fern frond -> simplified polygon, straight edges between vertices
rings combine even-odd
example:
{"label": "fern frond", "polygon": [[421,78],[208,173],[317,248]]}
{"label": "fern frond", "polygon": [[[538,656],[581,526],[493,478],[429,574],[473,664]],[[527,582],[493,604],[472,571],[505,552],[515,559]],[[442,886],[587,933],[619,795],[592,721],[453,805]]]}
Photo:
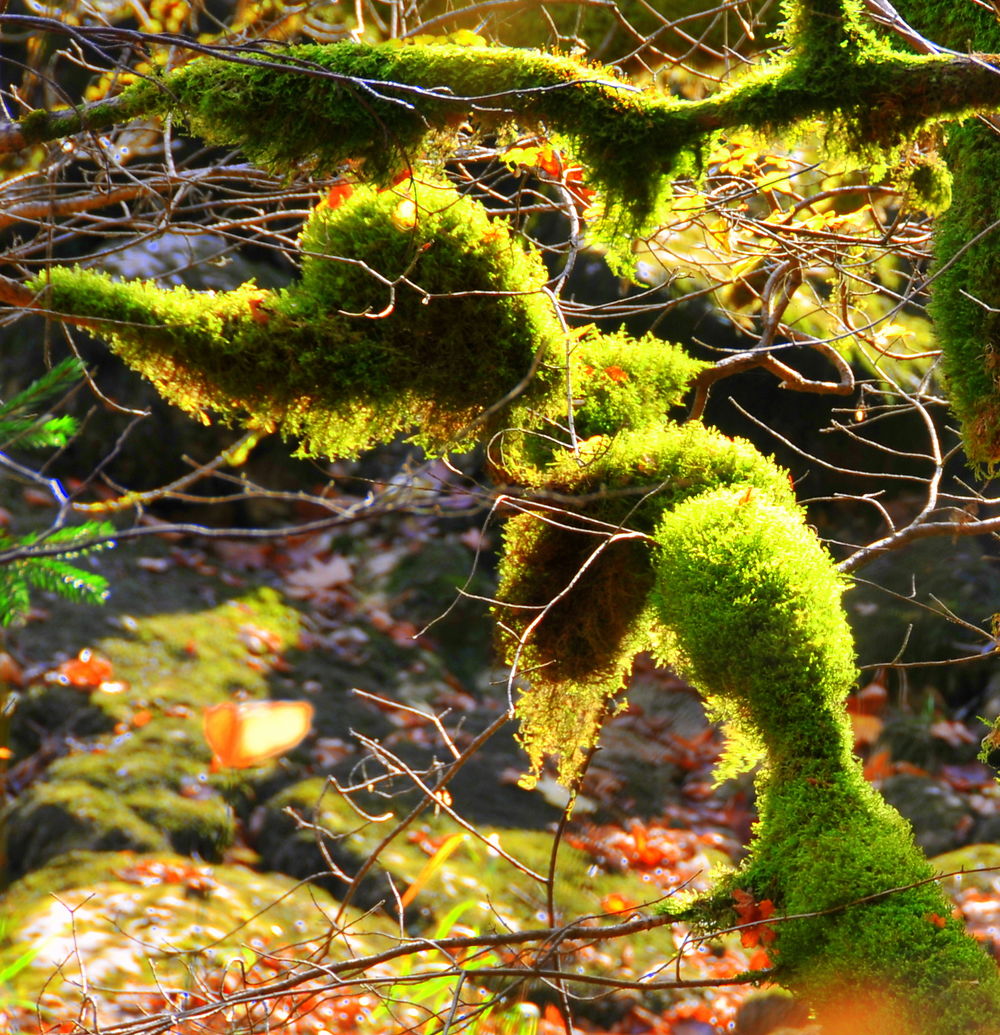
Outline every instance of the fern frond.
{"label": "fern frond", "polygon": [[[106,522],[88,522],[82,525],[58,529],[48,533],[30,533],[17,539],[6,533],[0,533],[0,549],[13,554],[0,569],[0,625],[7,626],[26,614],[30,607],[29,587],[51,592],[77,602],[96,604],[104,602],[110,588],[106,578],[94,572],[86,570],[70,561],[108,547],[113,543],[93,541],[114,534],[113,526]],[[59,547],[55,553],[48,553],[54,547]]]}
{"label": "fern frond", "polygon": [[83,364],[75,357],[71,357],[58,364],[8,401],[0,404],[0,443],[5,449],[15,444],[23,448],[58,447],[65,445],[77,428],[77,421],[69,416],[40,415],[35,411],[50,398],[68,390],[83,371]]}
{"label": "fern frond", "polygon": [[22,414],[29,413],[55,395],[68,390],[81,375],[84,368],[83,364],[77,357],[68,357],[49,370],[5,403],[0,403],[0,427],[2,422]]}

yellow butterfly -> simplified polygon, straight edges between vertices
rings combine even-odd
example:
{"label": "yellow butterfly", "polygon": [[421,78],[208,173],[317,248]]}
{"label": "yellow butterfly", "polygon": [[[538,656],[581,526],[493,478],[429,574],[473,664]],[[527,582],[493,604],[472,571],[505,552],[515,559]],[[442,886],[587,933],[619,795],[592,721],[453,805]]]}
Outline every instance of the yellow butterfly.
{"label": "yellow butterfly", "polygon": [[299,744],[310,731],[314,712],[313,705],[303,701],[254,701],[250,702],[228,702],[203,709],[203,729],[206,740],[213,752],[212,770],[216,771],[222,767],[247,768],[284,753]]}

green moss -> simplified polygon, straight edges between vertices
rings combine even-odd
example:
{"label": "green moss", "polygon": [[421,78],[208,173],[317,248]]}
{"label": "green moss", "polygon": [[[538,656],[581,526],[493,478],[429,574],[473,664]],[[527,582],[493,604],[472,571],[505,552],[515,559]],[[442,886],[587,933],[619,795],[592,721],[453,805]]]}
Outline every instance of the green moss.
{"label": "green moss", "polygon": [[[230,801],[246,789],[248,779],[226,772],[209,776],[210,753],[201,728],[201,707],[231,699],[235,691],[250,697],[266,697],[269,690],[266,666],[248,664],[247,631],[266,630],[282,651],[294,645],[298,636],[299,614],[282,601],[274,590],[266,587],[211,609],[195,612],[155,615],[135,621],[132,636],[103,638],[94,647],[112,661],[116,678],[131,685],[127,695],[91,694],[86,721],[75,720],[73,732],[81,747],[50,764],[43,777],[22,792],[7,811],[7,847],[12,875],[19,876],[72,849],[156,851],[183,850],[213,860],[232,843],[235,831]],[[22,721],[40,721],[40,708],[52,708],[50,686],[28,689]],[[138,711],[149,712],[145,724],[132,724]]]}
{"label": "green moss", "polygon": [[668,634],[660,651],[702,691],[710,705],[739,727],[759,737],[773,765],[788,755],[824,756],[830,751],[842,762],[847,725],[841,704],[855,677],[853,642],[840,599],[845,586],[797,507],[779,506],[755,490],[721,489],[693,498],[664,516],[656,531],[657,613]]}
{"label": "green moss", "polygon": [[[864,31],[855,3],[849,3],[850,17],[833,33],[845,46],[831,44],[825,27],[823,46],[796,48],[791,63],[770,65],[703,101],[688,102],[636,89],[616,79],[612,71],[538,51],[487,47],[362,45],[300,46],[270,53],[258,65],[202,59],[170,74],[162,83],[146,81],[130,86],[121,97],[129,109],[172,114],[185,118],[191,130],[211,143],[241,147],[254,162],[281,171],[304,166],[331,172],[350,159],[360,162],[364,173],[381,182],[410,163],[410,156],[425,150],[430,131],[461,122],[473,107],[481,125],[511,122],[563,136],[607,199],[609,223],[620,230],[645,225],[672,177],[695,169],[720,128],[781,129],[804,119],[841,113],[850,140],[872,147],[893,147],[947,103],[952,93],[934,81],[934,59],[894,54]],[[928,109],[916,103],[872,108],[871,97],[916,88],[924,82]],[[820,11],[816,25],[837,25]]]}
{"label": "green moss", "polygon": [[787,475],[742,440],[731,440],[696,422],[681,426],[670,425],[587,441],[581,455],[565,449],[541,476],[543,489],[560,501],[559,511],[539,509],[508,521],[500,570],[500,646],[508,665],[516,661],[519,673],[531,683],[518,702],[522,740],[537,773],[544,755],[560,755],[560,777],[570,782],[593,743],[612,699],[622,688],[635,655],[650,645],[651,622],[647,598],[653,584],[649,540],[662,514],[687,499],[720,486],[737,485],[788,505],[794,502]]}
{"label": "green moss", "polygon": [[50,139],[50,131],[51,113],[46,109],[35,109],[28,112],[18,120],[18,126],[27,144],[30,145]]}
{"label": "green moss", "polygon": [[[29,946],[39,951],[28,967],[16,968],[4,991],[54,1013],[77,1012],[85,996],[88,1010],[103,1017],[118,1016],[123,1003],[139,998],[156,1004],[166,989],[188,989],[193,980],[214,988],[225,970],[247,968],[249,983],[273,974],[273,955],[301,959],[323,940],[331,953],[365,955],[383,948],[385,936],[371,917],[361,918],[355,910],[348,913],[348,922],[330,946],[330,916],[337,906],[326,893],[313,886],[302,886],[278,874],[261,874],[236,865],[203,866],[168,852],[152,855],[121,852],[76,852],[62,856],[8,888],[0,901],[7,937],[0,936],[0,971],[17,961]],[[263,954],[274,954],[258,969],[254,969]],[[87,987],[81,990],[80,971],[88,975]]]}
{"label": "green moss", "polygon": [[[806,998],[829,1032],[847,1031],[845,1015],[856,1025],[879,1016],[882,1030],[902,1035],[955,1035],[993,1030],[990,1017],[1000,991],[996,968],[950,916],[950,904],[934,883],[920,884],[932,874],[905,821],[869,786],[851,754],[852,739],[841,701],[854,680],[853,645],[839,599],[845,585],[799,513],[752,494],[721,490],[692,499],[665,515],[657,530],[655,607],[662,626],[660,653],[702,690],[711,708],[757,744],[766,761],[757,778],[760,819],[747,861],[720,886],[701,917],[708,927],[737,920],[729,898],[734,887],[749,891],[757,902],[770,898],[781,916],[803,917],[776,925],[777,939],[771,950],[781,984]],[[869,1018],[862,1022],[850,1003],[865,1003]],[[921,960],[916,988],[914,958]]]}
{"label": "green moss", "polygon": [[910,205],[933,216],[940,216],[948,210],[953,201],[953,175],[947,165],[937,153],[918,157],[914,164],[904,168],[901,174],[896,181]]}
{"label": "green moss", "polygon": [[525,253],[500,223],[492,223],[480,206],[445,186],[419,182],[387,192],[361,187],[336,210],[323,203],[315,211],[302,232],[303,267],[301,280],[286,290],[267,293],[250,284],[222,294],[159,288],[150,283],[116,282],[98,272],[57,267],[33,286],[45,289],[52,309],[86,319],[126,362],[150,379],[164,397],[205,422],[213,416],[298,438],[306,455],[353,456],[406,430],[430,450],[469,444],[467,429],[519,385],[523,392],[476,433],[488,434],[502,416],[515,424],[562,393],[558,372],[546,364],[529,380],[540,358],[563,355],[562,330],[542,289],[546,277],[540,259]]}
{"label": "green moss", "polygon": [[624,333],[606,336],[592,336],[584,340],[577,351],[574,389],[582,398],[575,415],[575,430],[583,440],[596,435],[613,435],[620,432],[664,423],[671,407],[680,403],[692,379],[708,365],[693,359],[682,348],[649,335],[636,341]]}
{"label": "green moss", "polygon": [[235,817],[228,805],[219,798],[194,799],[163,792],[159,788],[133,791],[126,800],[130,809],[143,820],[166,834],[173,851],[210,862],[218,862],[222,857],[223,851],[234,843],[236,828]]}
{"label": "green moss", "polygon": [[[1000,144],[992,127],[970,122],[949,128],[944,155],[953,177],[951,206],[937,222],[935,230],[935,262],[930,310],[942,349],[943,366],[953,410],[960,421],[966,450],[972,463],[989,472],[1000,462],[1000,327],[995,309],[1000,305],[1000,269],[996,232],[986,232],[1000,217],[1000,203],[995,186],[1000,175]],[[1000,29],[994,12],[976,4],[956,4],[941,0],[903,0],[897,6],[902,16],[918,31],[939,45],[963,51],[994,53],[1000,49]]]}
{"label": "green moss", "polygon": [[[630,145],[639,139],[648,150],[652,143],[650,132],[674,104],[653,94],[644,95],[618,80],[614,71],[538,51],[487,47],[368,45],[343,43],[330,46],[303,45],[269,53],[260,65],[203,59],[173,73],[162,83],[144,82],[128,87],[123,96],[130,107],[183,116],[192,131],[212,143],[241,147],[254,162],[280,171],[305,165],[331,172],[348,159],[362,160],[366,174],[381,180],[409,165],[411,155],[420,152],[430,129],[460,123],[474,105],[477,120],[485,124],[512,122],[511,103],[520,125],[552,124],[575,141],[595,181],[632,212],[649,205],[650,165],[639,169]],[[672,118],[674,132],[659,135],[653,167],[669,163],[666,148],[677,154],[694,142],[691,126],[681,117]]]}
{"label": "green moss", "polygon": [[906,22],[927,38],[939,45],[966,52],[991,54],[1000,50],[1000,29],[993,11],[974,3],[958,4],[945,0],[900,0],[894,5]]}
{"label": "green moss", "polygon": [[1000,217],[1000,200],[992,186],[1000,175],[1000,149],[993,130],[976,122],[950,131],[946,153],[953,175],[953,201],[949,210],[938,220],[935,237],[935,276],[929,308],[942,349],[950,402],[962,425],[964,442],[971,462],[990,470],[1000,461],[1000,320],[995,310],[1000,299],[1000,260],[997,253],[997,234],[988,230]]}
{"label": "green moss", "polygon": [[82,781],[67,780],[62,782],[37,784],[20,798],[15,809],[6,818],[5,829],[9,875],[16,879],[71,850],[114,851],[128,850],[146,852],[167,851],[171,845],[164,833],[136,814],[113,792]]}

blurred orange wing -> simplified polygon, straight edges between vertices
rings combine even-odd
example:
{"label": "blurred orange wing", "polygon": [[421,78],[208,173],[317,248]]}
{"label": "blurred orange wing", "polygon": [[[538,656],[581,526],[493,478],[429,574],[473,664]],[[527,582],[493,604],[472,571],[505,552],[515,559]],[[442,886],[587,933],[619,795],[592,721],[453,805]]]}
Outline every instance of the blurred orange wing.
{"label": "blurred orange wing", "polygon": [[313,705],[303,701],[256,701],[252,702],[229,702],[205,708],[203,712],[203,729],[206,740],[213,752],[213,767],[247,768],[284,753],[299,744],[310,731],[314,712]]}

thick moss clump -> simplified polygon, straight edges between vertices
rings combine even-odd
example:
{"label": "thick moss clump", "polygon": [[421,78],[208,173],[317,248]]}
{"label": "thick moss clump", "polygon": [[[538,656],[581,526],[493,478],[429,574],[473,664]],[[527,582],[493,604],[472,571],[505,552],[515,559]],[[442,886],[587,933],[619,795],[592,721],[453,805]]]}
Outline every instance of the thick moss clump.
{"label": "thick moss clump", "polygon": [[797,507],[779,505],[755,490],[719,489],[692,499],[665,516],[656,529],[657,614],[669,634],[660,651],[704,693],[708,702],[743,733],[757,738],[773,764],[791,756],[833,757],[839,765],[845,760],[847,722],[842,703],[855,678],[853,642],[840,599],[845,586]]}
{"label": "thick moss clump", "polygon": [[[948,129],[945,157],[953,177],[951,206],[936,223],[932,296],[929,308],[941,346],[950,402],[962,425],[964,443],[971,462],[990,471],[1000,464],[1000,321],[997,310],[1000,305],[1000,238],[993,226],[1000,218],[1000,199],[995,188],[1000,174],[1000,144],[994,127],[971,120]],[[1000,49],[1000,29],[994,12],[976,4],[957,4],[942,0],[903,0],[897,6],[904,18],[935,43],[963,51],[995,53]]]}
{"label": "thick moss clump", "polygon": [[164,397],[204,421],[209,415],[298,438],[303,453],[353,457],[373,444],[417,428],[415,439],[430,450],[469,444],[469,427],[519,386],[526,396],[501,409],[508,421],[540,394],[559,393],[562,380],[551,364],[565,353],[561,328],[542,289],[545,279],[543,264],[512,241],[503,223],[492,223],[482,207],[445,186],[412,182],[382,193],[363,186],[336,209],[321,203],[301,233],[302,279],[287,289],[269,293],[249,284],[222,294],[177,288],[166,290],[145,282],[116,282],[98,272],[57,267],[34,284],[54,311],[86,320],[128,364],[150,379]]}
{"label": "thick moss clump", "polygon": [[625,431],[664,424],[671,408],[680,404],[693,378],[709,365],[690,356],[682,348],[649,335],[637,340],[622,332],[606,336],[592,335],[584,339],[575,353],[576,368],[571,373],[575,380],[573,385],[582,397],[575,412],[575,430],[580,438],[588,439],[596,435],[615,435]]}
{"label": "thick moss clump", "polygon": [[730,439],[696,422],[590,439],[579,455],[567,450],[557,456],[543,474],[540,492],[553,501],[508,521],[500,572],[500,643],[506,659],[531,684],[518,701],[522,740],[537,771],[545,754],[560,755],[560,778],[571,781],[596,737],[612,697],[622,689],[634,656],[651,644],[647,597],[653,582],[648,538],[663,513],[683,500],[716,487],[738,485],[793,507],[795,501],[786,475],[745,441]]}
{"label": "thick moss clump", "polygon": [[800,514],[750,493],[721,490],[690,500],[665,516],[657,529],[655,608],[663,627],[660,653],[699,686],[710,706],[766,757],[757,779],[760,820],[748,860],[691,914],[709,927],[735,919],[730,895],[735,888],[774,903],[781,920],[771,952],[780,982],[809,1001],[827,1033],[879,1032],[889,1035],[967,1035],[992,1031],[1000,983],[994,963],[966,936],[945,895],[930,881],[931,867],[914,843],[909,826],[867,783],[851,753],[852,737],[841,702],[854,679],[853,646],[839,598],[845,586]]}

